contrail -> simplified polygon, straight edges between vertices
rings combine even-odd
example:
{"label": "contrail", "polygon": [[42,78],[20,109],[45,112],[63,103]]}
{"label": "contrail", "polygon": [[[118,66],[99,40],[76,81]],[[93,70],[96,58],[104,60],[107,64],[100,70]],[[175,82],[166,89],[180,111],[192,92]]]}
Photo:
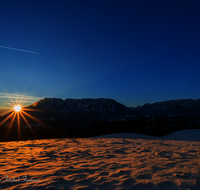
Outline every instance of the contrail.
{"label": "contrail", "polygon": [[3,48],[13,50],[25,52],[29,53],[38,54],[40,53],[36,52],[25,50],[15,48],[3,46],[0,46],[0,48]]}

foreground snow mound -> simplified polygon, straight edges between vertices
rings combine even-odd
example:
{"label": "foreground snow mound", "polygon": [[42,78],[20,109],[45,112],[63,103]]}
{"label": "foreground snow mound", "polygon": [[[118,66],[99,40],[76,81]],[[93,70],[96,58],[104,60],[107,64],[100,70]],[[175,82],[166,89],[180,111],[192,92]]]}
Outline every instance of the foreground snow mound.
{"label": "foreground snow mound", "polygon": [[180,140],[195,141],[200,141],[200,129],[191,129],[189,130],[185,130],[177,131],[173,133],[162,138],[160,139],[167,140]]}
{"label": "foreground snow mound", "polygon": [[78,190],[79,189],[117,190],[121,189],[128,190],[139,190],[143,189],[156,190],[176,189],[185,190],[199,189],[200,185],[200,142],[164,140],[142,139],[105,138],[87,138],[83,139],[57,139],[11,142],[4,142],[0,143],[0,189],[9,190],[23,190],[32,189],[36,190],[57,189],[61,190],[66,189]]}
{"label": "foreground snow mound", "polygon": [[78,139],[57,139],[11,142],[4,142],[0,143],[0,189],[9,190],[64,190],[62,189],[77,190],[83,189],[92,190],[170,190],[197,190],[200,186],[200,142],[196,141],[183,141],[143,139],[105,138],[82,138]]}
{"label": "foreground snow mound", "polygon": [[96,138],[126,138],[143,139],[152,139],[169,140],[177,140],[194,141],[200,141],[200,129],[193,129],[189,130],[185,130],[177,131],[169,135],[167,135],[163,137],[157,137],[145,135],[137,133],[121,133],[111,134],[99,136],[93,137]]}

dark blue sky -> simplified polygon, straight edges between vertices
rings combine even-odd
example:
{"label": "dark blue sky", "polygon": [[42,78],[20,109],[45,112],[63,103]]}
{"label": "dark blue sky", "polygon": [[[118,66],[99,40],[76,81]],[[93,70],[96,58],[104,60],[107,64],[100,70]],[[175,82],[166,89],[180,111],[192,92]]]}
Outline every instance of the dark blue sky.
{"label": "dark blue sky", "polygon": [[194,0],[189,1],[179,0],[85,0],[12,0],[1,0],[0,5],[0,77],[0,97],[5,98],[5,92],[12,95],[14,93],[42,98],[46,97],[71,98],[112,98],[128,106],[134,106],[172,99],[191,98],[195,99],[200,98],[200,90],[199,86],[200,78],[200,1]]}

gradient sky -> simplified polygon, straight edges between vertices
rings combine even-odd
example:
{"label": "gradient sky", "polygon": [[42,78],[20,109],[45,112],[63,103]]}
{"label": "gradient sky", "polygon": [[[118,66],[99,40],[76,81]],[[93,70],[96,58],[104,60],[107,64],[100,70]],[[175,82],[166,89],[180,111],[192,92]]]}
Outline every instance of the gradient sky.
{"label": "gradient sky", "polygon": [[14,93],[37,99],[48,97],[67,98],[111,98],[128,106],[134,106],[172,99],[200,98],[200,90],[199,86],[200,76],[200,1],[194,0],[81,0],[0,0],[0,96],[2,106],[8,93],[12,98]]}

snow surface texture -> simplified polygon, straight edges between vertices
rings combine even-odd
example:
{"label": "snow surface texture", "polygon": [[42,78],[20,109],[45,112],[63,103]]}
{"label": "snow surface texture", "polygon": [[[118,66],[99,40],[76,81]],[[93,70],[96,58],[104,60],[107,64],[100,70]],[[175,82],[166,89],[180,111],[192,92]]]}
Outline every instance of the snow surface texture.
{"label": "snow surface texture", "polygon": [[[99,190],[115,189],[116,190],[126,189],[151,190],[169,190],[173,189],[182,190],[193,190],[200,188],[200,141],[185,141],[153,139],[142,139],[137,134],[133,134],[136,138],[94,138],[72,139],[56,139],[12,142],[0,142],[0,189],[12,190],[25,189],[23,190],[53,189],[57,189],[61,190],[66,189],[76,190],[80,189]],[[179,131],[167,137],[184,137],[184,131]],[[199,132],[199,130],[187,130],[185,135],[191,134]]]}

